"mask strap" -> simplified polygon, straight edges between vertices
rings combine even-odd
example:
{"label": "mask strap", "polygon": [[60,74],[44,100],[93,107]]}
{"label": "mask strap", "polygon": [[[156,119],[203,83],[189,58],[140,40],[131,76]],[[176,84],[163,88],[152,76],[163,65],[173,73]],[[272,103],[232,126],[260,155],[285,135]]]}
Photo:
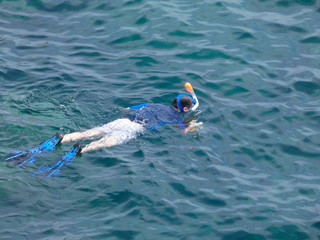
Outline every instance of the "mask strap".
{"label": "mask strap", "polygon": [[188,95],[186,94],[181,94],[177,96],[177,101],[180,112],[184,112],[183,109],[182,105],[180,99],[181,101],[181,98],[185,96],[186,97],[190,98],[194,103],[195,105],[197,102],[195,100]]}

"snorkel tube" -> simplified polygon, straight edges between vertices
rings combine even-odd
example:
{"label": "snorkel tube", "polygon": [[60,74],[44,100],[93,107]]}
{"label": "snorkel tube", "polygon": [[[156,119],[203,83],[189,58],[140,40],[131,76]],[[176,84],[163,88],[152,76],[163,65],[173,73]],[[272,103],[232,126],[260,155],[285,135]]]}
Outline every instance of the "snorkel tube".
{"label": "snorkel tube", "polygon": [[193,89],[191,84],[188,82],[186,82],[185,85],[186,90],[191,93],[193,99],[195,103],[195,104],[189,111],[189,112],[193,111],[197,109],[199,105],[199,102]]}

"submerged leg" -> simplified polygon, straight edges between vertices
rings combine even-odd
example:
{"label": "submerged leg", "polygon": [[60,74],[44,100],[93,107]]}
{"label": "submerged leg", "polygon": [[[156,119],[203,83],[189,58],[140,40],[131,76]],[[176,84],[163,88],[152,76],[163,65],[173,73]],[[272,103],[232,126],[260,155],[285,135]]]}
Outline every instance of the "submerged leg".
{"label": "submerged leg", "polygon": [[98,137],[102,135],[104,133],[96,129],[91,129],[83,132],[76,132],[68,134],[66,134],[63,138],[62,143],[67,142],[82,140],[86,139],[90,139]]}
{"label": "submerged leg", "polygon": [[106,148],[111,147],[118,144],[118,141],[116,137],[114,136],[107,136],[97,141],[91,143],[84,147],[81,152],[82,153],[90,151],[97,150],[102,148]]}

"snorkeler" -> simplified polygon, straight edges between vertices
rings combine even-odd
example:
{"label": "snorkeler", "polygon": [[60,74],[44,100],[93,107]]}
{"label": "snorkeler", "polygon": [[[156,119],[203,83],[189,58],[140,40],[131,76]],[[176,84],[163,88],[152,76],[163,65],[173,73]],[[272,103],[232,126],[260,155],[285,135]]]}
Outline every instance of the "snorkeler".
{"label": "snorkeler", "polygon": [[103,148],[111,147],[115,145],[122,144],[136,137],[147,129],[157,130],[161,125],[168,124],[176,124],[187,133],[192,128],[203,124],[200,122],[192,121],[187,124],[184,122],[181,113],[188,113],[193,111],[200,105],[190,83],[186,83],[185,88],[193,95],[179,94],[174,100],[171,106],[159,104],[146,103],[128,108],[137,110],[135,113],[126,118],[118,119],[112,122],[106,124],[100,127],[93,128],[83,132],[76,132],[64,135],[58,133],[51,138],[30,149],[9,154],[5,159],[5,161],[13,161],[19,167],[25,164],[29,164],[35,161],[34,157],[42,153],[50,151],[61,142],[62,143],[73,141],[93,139],[99,139],[99,140],[92,142],[83,148],[81,146],[78,142],[63,156],[53,165],[51,167],[43,166],[36,172],[33,174],[42,174],[47,175],[47,177],[58,174],[63,166],[69,165],[78,154]]}
{"label": "snorkeler", "polygon": [[186,83],[186,89],[192,93],[192,97],[185,94],[178,95],[174,100],[171,106],[159,104],[146,103],[128,108],[139,110],[127,118],[118,119],[105,125],[82,132],[78,132],[67,134],[62,138],[62,143],[66,142],[100,138],[100,140],[92,142],[81,150],[81,153],[111,147],[115,145],[122,144],[136,137],[147,129],[157,130],[158,127],[165,124],[178,124],[178,126],[186,132],[191,128],[203,124],[192,121],[187,125],[184,123],[180,114],[190,112],[196,109],[199,105],[198,100],[192,88],[190,83]]}

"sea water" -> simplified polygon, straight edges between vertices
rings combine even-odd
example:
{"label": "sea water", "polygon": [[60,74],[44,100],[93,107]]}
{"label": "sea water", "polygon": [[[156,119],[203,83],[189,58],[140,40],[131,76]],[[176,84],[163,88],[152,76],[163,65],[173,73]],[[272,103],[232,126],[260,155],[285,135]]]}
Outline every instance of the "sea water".
{"label": "sea water", "polygon": [[[139,239],[225,239],[261,240],[266,239],[320,239],[320,234],[320,24],[320,2],[315,0],[262,0],[256,1],[234,0],[167,0],[88,1],[84,0],[0,0],[0,239],[119,239],[124,240]],[[178,94],[185,93],[184,84],[187,80],[192,84],[200,102],[197,112],[187,117],[204,123],[202,128],[187,134],[175,126],[163,126],[158,132],[150,131],[125,144],[80,155],[56,177],[47,178],[32,175],[39,167],[56,161],[71,148],[72,143],[59,145],[53,152],[37,158],[35,163],[19,168],[4,161],[5,156],[14,151],[34,146],[58,132],[63,134],[92,128],[128,115],[127,107],[147,102],[170,104]],[[81,141],[83,147],[91,141]]]}

